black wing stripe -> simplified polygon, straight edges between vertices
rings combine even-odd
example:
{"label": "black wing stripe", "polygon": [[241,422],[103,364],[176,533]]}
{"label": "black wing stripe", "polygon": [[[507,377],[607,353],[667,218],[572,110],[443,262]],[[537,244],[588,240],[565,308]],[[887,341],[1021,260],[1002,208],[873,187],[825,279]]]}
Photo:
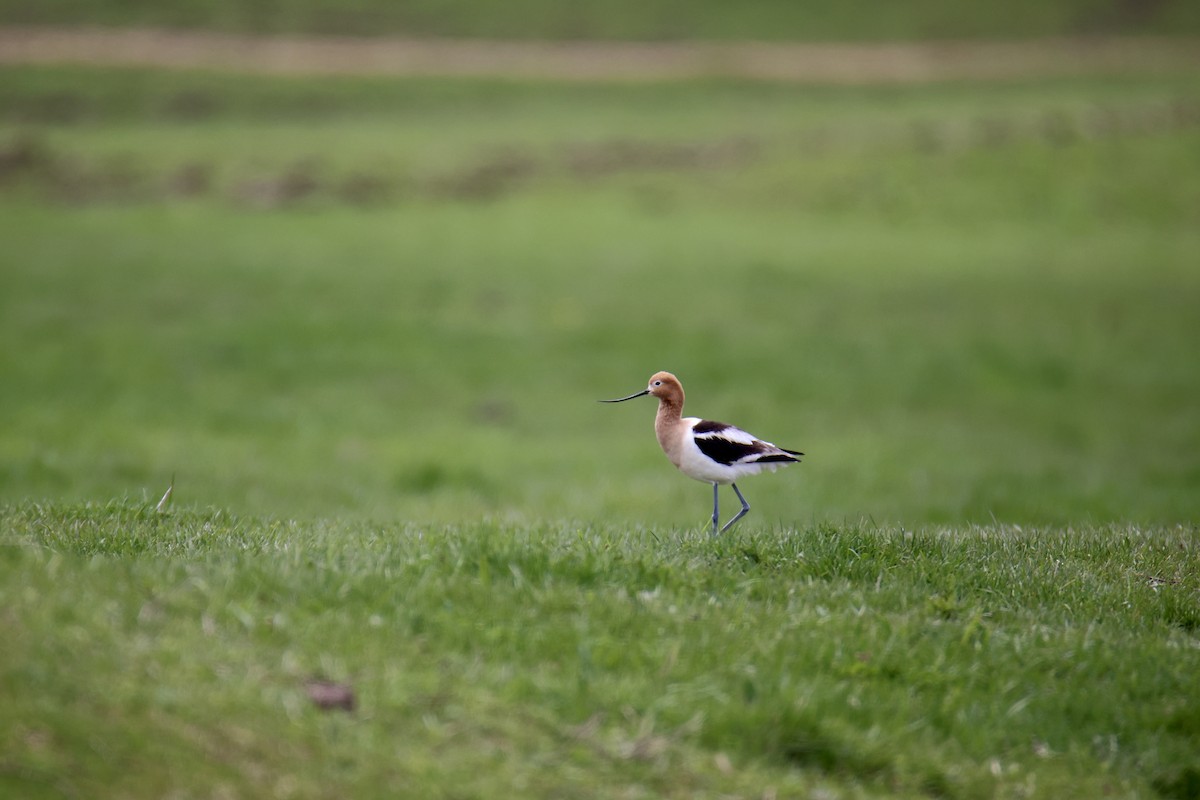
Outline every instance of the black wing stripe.
{"label": "black wing stripe", "polygon": [[725,423],[711,420],[701,420],[694,425],[693,432],[697,435],[708,435],[715,434],[733,427]]}
{"label": "black wing stripe", "polygon": [[764,448],[761,443],[749,444],[741,443],[718,437],[711,436],[704,438],[694,438],[696,445],[705,456],[720,464],[729,465],[739,461],[763,452]]}
{"label": "black wing stripe", "polygon": [[[756,463],[763,462],[776,462],[791,463],[801,461],[798,457],[803,454],[787,455],[777,453],[766,455],[752,460]],[[790,453],[793,451],[787,451]]]}

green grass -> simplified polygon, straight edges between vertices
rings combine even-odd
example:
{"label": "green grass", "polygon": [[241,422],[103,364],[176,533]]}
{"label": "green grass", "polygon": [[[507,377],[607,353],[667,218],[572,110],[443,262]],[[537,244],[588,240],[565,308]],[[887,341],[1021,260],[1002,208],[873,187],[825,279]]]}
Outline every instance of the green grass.
{"label": "green grass", "polygon": [[237,0],[178,0],[168,4],[134,0],[110,0],[100,3],[71,0],[43,0],[37,3],[0,0],[0,20],[8,24],[102,25],[221,29],[236,32],[377,35],[388,33],[421,36],[508,38],[675,40],[679,39],[836,40],[950,39],[965,38],[1067,36],[1103,33],[1151,33],[1172,35],[1200,31],[1200,18],[1194,4],[1175,0],[1147,3],[1096,0],[1016,1],[1000,6],[956,3],[951,0],[908,0],[902,3],[756,0],[746,3],[610,0],[584,4],[534,0],[518,0],[500,5],[471,1],[386,3],[379,0],[289,0],[285,3],[248,3]]}
{"label": "green grass", "polygon": [[[910,797],[1189,797],[1200,776],[1196,630],[1200,567],[1194,529],[1140,529],[1122,526],[1052,530],[1005,527],[911,530],[846,526],[773,531],[747,525],[720,539],[607,525],[469,523],[459,526],[271,521],[188,511],[161,515],[133,503],[102,506],[22,506],[4,511],[0,574],[6,640],[0,664],[5,703],[0,787],[13,796],[338,796],[488,797],[513,793],[541,797],[893,796]],[[358,696],[354,713],[318,711],[304,695],[304,681],[317,676],[351,685]]]}
{"label": "green grass", "polygon": [[[479,81],[227,78],[203,74],[11,68],[0,71],[0,728],[0,796],[829,797],[1192,797],[1197,792],[1200,446],[1194,343],[1200,339],[1200,189],[1188,177],[1200,141],[1194,76],[847,89],[721,82],[612,86]],[[595,404],[637,390],[659,368],[681,375],[691,413],[729,420],[807,455],[805,463],[741,485],[755,509],[729,536],[708,538],[709,489],[674,472],[651,437],[652,403]],[[354,686],[355,712],[319,712],[304,694],[313,676]],[[150,510],[175,475],[174,505],[163,515]]]}
{"label": "green grass", "polygon": [[[619,519],[650,525],[698,526],[706,516],[707,489],[671,471],[650,437],[651,403],[603,407],[593,401],[632,392],[656,369],[676,371],[689,391],[689,412],[731,421],[810,456],[807,464],[745,486],[761,522],[1189,522],[1200,504],[1200,429],[1192,343],[1200,338],[1196,183],[1180,179],[1198,144],[1195,83],[1179,79],[844,90],[733,84],[565,87],[491,82],[218,79],[205,75],[17,69],[5,72],[0,141],[10,156],[0,195],[4,267],[0,274],[0,335],[18,345],[0,351],[0,409],[0,499],[157,497],[176,473],[181,503],[271,515],[343,515],[456,522],[488,515],[517,519]],[[41,113],[57,99],[92,112],[67,120]],[[170,116],[182,96],[208,111],[195,119]]]}

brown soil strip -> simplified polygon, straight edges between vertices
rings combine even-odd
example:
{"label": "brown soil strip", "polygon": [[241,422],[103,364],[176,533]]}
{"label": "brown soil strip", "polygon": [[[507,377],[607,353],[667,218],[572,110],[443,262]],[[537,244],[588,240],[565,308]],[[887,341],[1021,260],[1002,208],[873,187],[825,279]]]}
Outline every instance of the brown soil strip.
{"label": "brown soil strip", "polygon": [[974,42],[843,44],[559,42],[377,38],[372,39],[239,36],[215,33],[132,29],[0,28],[0,63],[159,67],[302,75],[321,74],[506,77],[569,80],[663,80],[714,76],[834,84],[911,83],[956,80],[1000,80],[1026,77],[1200,71],[1200,42],[1195,39],[1141,38],[1058,39],[1021,42]]}

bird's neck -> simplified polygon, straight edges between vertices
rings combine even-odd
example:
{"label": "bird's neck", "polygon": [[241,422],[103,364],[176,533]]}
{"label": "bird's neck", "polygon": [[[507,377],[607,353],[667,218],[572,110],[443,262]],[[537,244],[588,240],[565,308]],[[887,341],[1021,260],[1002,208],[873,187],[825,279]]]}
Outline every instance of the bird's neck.
{"label": "bird's neck", "polygon": [[679,427],[682,423],[682,403],[669,398],[661,398],[655,420],[655,432],[660,445],[672,462],[678,466],[681,446],[679,434]]}

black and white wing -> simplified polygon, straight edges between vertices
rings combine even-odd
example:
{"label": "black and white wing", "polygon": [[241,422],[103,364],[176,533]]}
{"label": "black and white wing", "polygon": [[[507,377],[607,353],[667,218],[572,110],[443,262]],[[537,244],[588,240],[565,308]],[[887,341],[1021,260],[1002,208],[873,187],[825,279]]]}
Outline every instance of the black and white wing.
{"label": "black and white wing", "polygon": [[771,443],[758,439],[751,434],[735,426],[711,420],[697,420],[692,428],[693,439],[697,447],[706,457],[719,464],[730,466],[755,464],[770,465],[798,462],[803,453],[778,447]]}

